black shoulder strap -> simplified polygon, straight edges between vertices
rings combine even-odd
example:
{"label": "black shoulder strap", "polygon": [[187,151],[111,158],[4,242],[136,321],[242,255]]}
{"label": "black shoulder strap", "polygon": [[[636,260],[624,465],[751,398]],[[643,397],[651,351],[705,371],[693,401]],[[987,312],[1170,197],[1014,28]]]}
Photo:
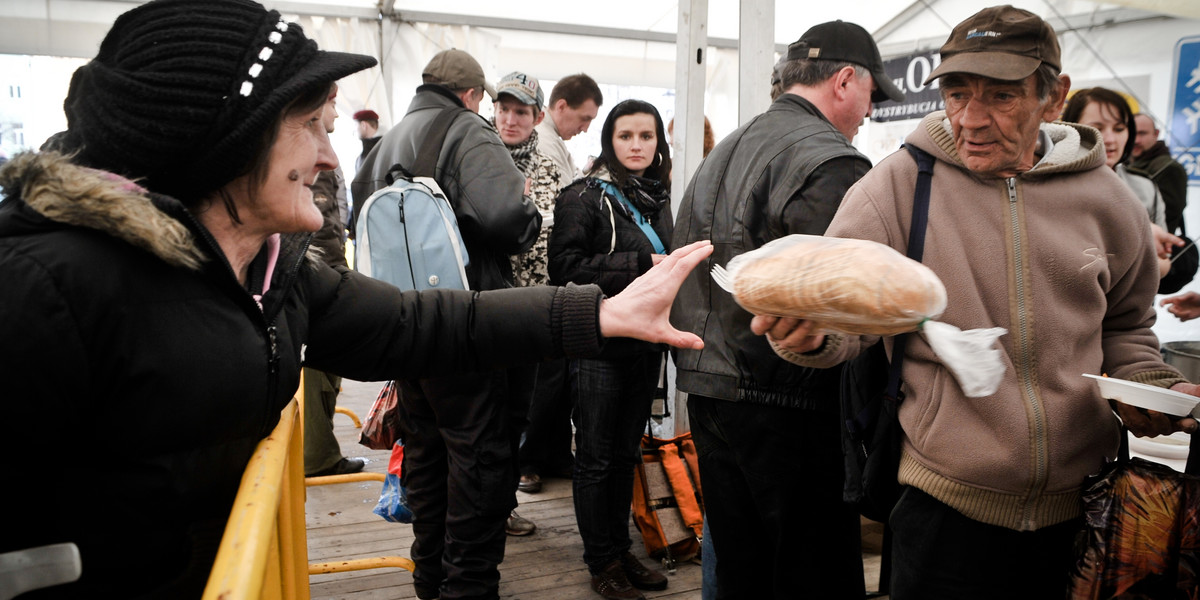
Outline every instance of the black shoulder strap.
{"label": "black shoulder strap", "polygon": [[[918,170],[909,235],[907,257],[917,261],[922,261],[927,226],[932,174],[935,161],[932,155],[912,145],[905,144],[905,147],[917,162]],[[899,334],[894,339],[892,359],[890,365],[886,395],[898,402],[903,400],[899,390],[900,386],[901,374],[908,334]]]}
{"label": "black shoulder strap", "polygon": [[443,108],[434,120],[419,149],[417,158],[412,170],[413,176],[434,178],[436,174],[436,168],[438,159],[449,128],[451,124],[460,112],[468,110],[458,106]]}

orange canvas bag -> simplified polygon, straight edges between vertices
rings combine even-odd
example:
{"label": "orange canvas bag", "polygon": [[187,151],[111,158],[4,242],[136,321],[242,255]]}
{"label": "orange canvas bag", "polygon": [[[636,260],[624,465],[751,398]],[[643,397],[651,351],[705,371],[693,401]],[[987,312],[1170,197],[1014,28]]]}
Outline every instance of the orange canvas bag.
{"label": "orange canvas bag", "polygon": [[671,439],[660,439],[644,434],[641,443],[642,463],[635,467],[634,493],[632,510],[635,524],[640,532],[647,552],[651,557],[662,560],[669,569],[678,561],[689,560],[699,552],[703,525],[703,504],[696,451],[692,436],[689,432]]}

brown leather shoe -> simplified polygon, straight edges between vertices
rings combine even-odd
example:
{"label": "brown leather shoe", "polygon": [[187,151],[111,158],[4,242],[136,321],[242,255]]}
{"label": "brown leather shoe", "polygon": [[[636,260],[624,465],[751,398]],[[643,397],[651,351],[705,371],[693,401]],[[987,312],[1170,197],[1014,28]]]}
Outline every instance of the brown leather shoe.
{"label": "brown leather shoe", "polygon": [[526,536],[536,532],[536,525],[529,520],[517,514],[515,510],[510,513],[510,517],[506,520],[506,534],[514,536]]}
{"label": "brown leather shoe", "polygon": [[591,581],[592,589],[607,600],[645,600],[644,596],[636,589],[632,585],[625,574],[621,559],[617,559],[605,566],[601,572],[592,576]]}
{"label": "brown leather shoe", "polygon": [[668,580],[664,575],[647,567],[627,551],[620,559],[622,568],[632,586],[640,590],[654,591],[665,590],[668,586]]}
{"label": "brown leather shoe", "polygon": [[542,482],[540,476],[535,473],[525,475],[521,475],[518,486],[518,490],[526,493],[535,494],[541,492],[542,488]]}

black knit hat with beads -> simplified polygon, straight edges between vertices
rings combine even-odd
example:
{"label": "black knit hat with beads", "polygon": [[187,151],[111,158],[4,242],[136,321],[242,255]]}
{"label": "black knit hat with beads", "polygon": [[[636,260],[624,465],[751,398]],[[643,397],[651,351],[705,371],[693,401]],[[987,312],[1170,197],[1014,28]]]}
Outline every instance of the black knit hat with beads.
{"label": "black knit hat with beads", "polygon": [[61,149],[78,153],[75,162],[136,178],[148,189],[187,201],[202,198],[249,171],[261,136],[275,123],[284,107],[299,95],[376,64],[376,59],[363,55],[320,51],[296,24],[286,23],[278,13],[249,0],[154,0],[122,14],[105,37],[95,58],[74,73],[64,107],[69,124]]}

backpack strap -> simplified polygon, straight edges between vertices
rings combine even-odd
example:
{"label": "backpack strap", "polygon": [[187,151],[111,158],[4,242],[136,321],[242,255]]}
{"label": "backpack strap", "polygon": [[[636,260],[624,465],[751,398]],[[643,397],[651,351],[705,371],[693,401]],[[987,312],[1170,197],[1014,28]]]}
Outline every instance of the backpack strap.
{"label": "backpack strap", "polygon": [[661,462],[671,487],[678,508],[684,524],[690,528],[698,538],[702,535],[703,515],[696,489],[692,482],[688,466],[681,457],[681,448],[675,443],[668,443],[659,448]]}
{"label": "backpack strap", "polygon": [[[640,212],[624,195],[612,182],[603,181],[602,184],[604,190],[612,196],[617,198],[633,216],[633,221],[642,231],[645,236],[651,243],[657,254],[666,254],[665,246],[658,235],[654,230],[649,220],[643,217]],[[615,248],[615,220],[610,217],[613,222],[613,238],[612,247],[609,252],[611,254]],[[612,209],[610,202],[610,214]]]}
{"label": "backpack strap", "polygon": [[[910,226],[907,256],[919,262],[922,260],[927,227],[932,175],[935,161],[932,155],[907,143],[904,147],[912,155],[918,165],[918,174],[914,194],[914,201]],[[908,334],[901,334],[894,337],[893,352],[885,395],[898,403],[903,402],[903,396],[900,391],[901,374]]]}
{"label": "backpack strap", "polygon": [[458,106],[444,107],[435,118],[419,149],[416,161],[412,170],[412,174],[417,177],[429,177],[436,180],[435,173],[439,156],[450,126],[460,112],[465,112],[469,109]]}
{"label": "backpack strap", "polygon": [[389,186],[394,183],[398,175],[410,180],[419,177],[428,177],[435,180],[437,162],[449,128],[459,113],[469,109],[456,106],[442,108],[435,118],[420,147],[413,168],[409,170],[399,163],[393,164],[385,175],[385,181]]}

